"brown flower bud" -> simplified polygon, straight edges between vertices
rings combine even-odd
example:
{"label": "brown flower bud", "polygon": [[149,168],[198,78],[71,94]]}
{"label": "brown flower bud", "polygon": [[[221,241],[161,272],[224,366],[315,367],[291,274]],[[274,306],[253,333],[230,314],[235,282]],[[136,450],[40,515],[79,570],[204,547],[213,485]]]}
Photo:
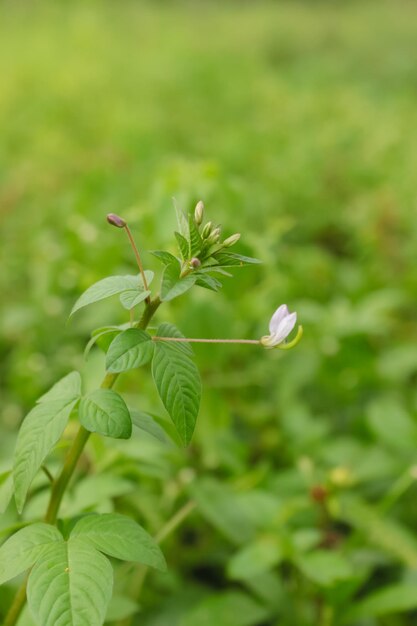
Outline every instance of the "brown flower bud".
{"label": "brown flower bud", "polygon": [[312,500],[318,503],[322,503],[325,502],[328,497],[328,491],[325,486],[318,484],[319,485],[314,485],[310,490],[310,496]]}
{"label": "brown flower bud", "polygon": [[190,261],[190,266],[196,269],[201,266],[201,262],[199,258],[193,257]]}
{"label": "brown flower bud", "polygon": [[126,221],[122,218],[115,214],[111,213],[107,215],[107,219],[108,223],[118,228],[122,228],[126,227]]}

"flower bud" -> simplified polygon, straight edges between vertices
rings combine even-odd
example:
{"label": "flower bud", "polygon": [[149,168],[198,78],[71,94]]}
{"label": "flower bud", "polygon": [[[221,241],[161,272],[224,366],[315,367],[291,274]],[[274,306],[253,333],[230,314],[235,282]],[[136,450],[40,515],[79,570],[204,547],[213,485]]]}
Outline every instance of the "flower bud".
{"label": "flower bud", "polygon": [[216,227],[211,233],[209,237],[207,239],[208,243],[213,244],[211,243],[216,243],[219,241],[221,230],[219,227]]}
{"label": "flower bud", "polygon": [[241,235],[240,233],[236,233],[224,240],[223,245],[226,247],[230,247],[234,245],[240,239]]}
{"label": "flower bud", "polygon": [[200,200],[197,204],[195,208],[194,216],[197,226],[200,226],[203,220],[204,212],[204,203]]}
{"label": "flower bud", "polygon": [[212,222],[207,222],[203,228],[203,229],[201,234],[203,239],[207,239],[211,232],[211,230],[213,225]]}
{"label": "flower bud", "polygon": [[107,215],[107,219],[108,223],[118,228],[122,228],[126,227],[126,221],[122,218],[115,214],[111,213]]}
{"label": "flower bud", "polygon": [[199,258],[193,257],[190,261],[190,266],[195,269],[196,269],[201,266],[201,262]]}

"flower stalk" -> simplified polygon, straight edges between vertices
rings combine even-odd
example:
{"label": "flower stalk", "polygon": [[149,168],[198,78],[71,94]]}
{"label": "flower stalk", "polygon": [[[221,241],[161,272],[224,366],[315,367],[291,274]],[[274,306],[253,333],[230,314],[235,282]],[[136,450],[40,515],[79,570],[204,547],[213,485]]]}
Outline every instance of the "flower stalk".
{"label": "flower stalk", "polygon": [[[112,213],[107,215],[107,219],[108,223],[118,228],[124,229],[126,233],[135,256],[142,279],[145,292],[148,291],[148,286],[140,254],[131,231],[127,223],[124,219],[117,215]],[[144,301],[148,304],[152,301],[149,295]]]}
{"label": "flower stalk", "polygon": [[156,341],[180,342],[201,343],[207,343],[230,344],[246,344],[261,345],[261,340],[239,339],[226,339],[204,338],[196,338],[174,337],[165,337],[153,336],[151,340]]}

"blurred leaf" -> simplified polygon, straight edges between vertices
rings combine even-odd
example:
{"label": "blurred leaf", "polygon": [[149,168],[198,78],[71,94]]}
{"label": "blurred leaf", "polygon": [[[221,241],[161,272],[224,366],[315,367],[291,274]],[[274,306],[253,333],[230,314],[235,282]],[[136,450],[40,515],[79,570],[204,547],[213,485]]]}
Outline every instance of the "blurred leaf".
{"label": "blurred leaf", "polygon": [[339,553],[322,550],[317,550],[303,555],[299,555],[296,560],[297,565],[304,575],[316,583],[327,587],[339,582],[353,577],[354,573],[353,569],[349,562]]}
{"label": "blurred leaf", "polygon": [[369,405],[368,410],[368,423],[374,434],[379,439],[390,448],[401,450],[409,450],[414,452],[417,447],[417,425],[399,403],[399,402],[389,398],[385,398],[380,400],[376,400]]}
{"label": "blurred leaf", "polygon": [[113,498],[121,497],[134,491],[137,487],[136,483],[107,472],[99,475],[94,475],[88,476],[77,483],[73,491],[66,493],[63,501],[62,514],[68,517],[77,515],[100,505],[104,505]]}
{"label": "blurred leaf", "polygon": [[202,515],[230,541],[234,544],[240,545],[252,540],[255,535],[255,528],[242,507],[237,494],[227,485],[210,478],[201,478],[190,484],[190,491],[197,504],[198,508]]}
{"label": "blurred leaf", "polygon": [[364,534],[368,541],[373,545],[380,547],[384,550],[412,568],[417,568],[417,541],[414,535],[405,527],[397,522],[379,514],[377,510],[368,505],[356,495],[352,494],[345,494],[340,499],[340,503],[341,509],[340,514],[343,520],[350,523]]}
{"label": "blurred leaf", "polygon": [[247,544],[234,555],[228,562],[228,574],[232,579],[243,580],[255,577],[270,570],[280,562],[283,556],[282,551],[278,537],[270,535],[266,535],[260,537],[252,543]]}
{"label": "blurred leaf", "polygon": [[357,619],[361,617],[379,616],[391,614],[398,616],[399,613],[411,610],[417,608],[417,585],[405,583],[398,583],[383,588],[370,594],[360,601],[350,610],[346,616],[347,620]]}
{"label": "blurred leaf", "polygon": [[238,591],[231,591],[226,593],[216,595],[208,598],[195,608],[190,610],[186,616],[180,622],[180,626],[214,626],[255,626],[263,622],[268,617],[268,612],[259,604],[253,600],[250,596]]}
{"label": "blurred leaf", "polygon": [[123,620],[136,614],[140,609],[140,605],[128,597],[116,594],[114,594],[110,601],[107,611],[105,621],[108,622]]}

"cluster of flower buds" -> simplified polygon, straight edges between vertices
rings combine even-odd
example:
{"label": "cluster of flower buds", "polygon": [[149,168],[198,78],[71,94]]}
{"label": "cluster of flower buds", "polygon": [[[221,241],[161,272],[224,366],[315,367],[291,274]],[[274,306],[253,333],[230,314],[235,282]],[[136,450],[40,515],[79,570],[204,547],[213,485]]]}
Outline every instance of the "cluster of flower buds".
{"label": "cluster of flower buds", "polygon": [[[223,247],[232,247],[240,238],[240,233],[236,233],[227,238],[222,242],[220,241],[221,233],[221,227],[213,224],[213,222],[209,221],[201,229],[201,236],[205,243],[209,245],[219,244]],[[200,200],[195,207],[194,218],[197,227],[200,228],[202,224],[204,215],[204,203]]]}

